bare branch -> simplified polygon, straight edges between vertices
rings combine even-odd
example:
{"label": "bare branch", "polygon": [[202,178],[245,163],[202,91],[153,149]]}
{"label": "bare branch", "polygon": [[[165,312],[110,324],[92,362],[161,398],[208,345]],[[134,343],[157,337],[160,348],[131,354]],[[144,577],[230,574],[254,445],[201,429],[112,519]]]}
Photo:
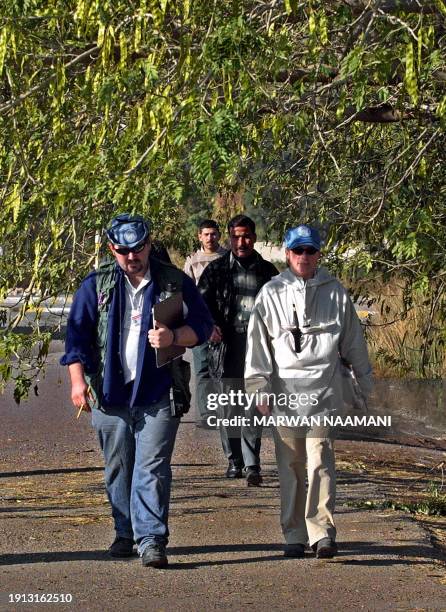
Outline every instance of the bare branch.
{"label": "bare branch", "polygon": [[419,0],[376,0],[374,3],[369,0],[343,0],[353,11],[355,13],[363,12],[365,9],[370,8],[386,13],[404,12],[413,13],[434,13],[438,11],[438,8],[434,2],[427,2]]}

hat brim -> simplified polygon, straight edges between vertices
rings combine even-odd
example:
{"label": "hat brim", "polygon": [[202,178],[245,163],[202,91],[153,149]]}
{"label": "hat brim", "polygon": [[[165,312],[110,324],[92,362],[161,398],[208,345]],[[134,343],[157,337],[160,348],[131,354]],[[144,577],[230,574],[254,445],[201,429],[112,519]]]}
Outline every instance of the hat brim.
{"label": "hat brim", "polygon": [[148,242],[148,237],[144,239],[136,242],[130,243],[122,244],[109,240],[109,241],[114,247],[121,248],[126,248],[133,249],[138,247],[139,246]]}
{"label": "hat brim", "polygon": [[319,251],[320,249],[320,245],[316,243],[310,238],[303,238],[301,239],[297,239],[292,242],[289,246],[287,244],[286,247],[287,249],[291,250],[298,247],[305,246],[310,246],[314,248]]}

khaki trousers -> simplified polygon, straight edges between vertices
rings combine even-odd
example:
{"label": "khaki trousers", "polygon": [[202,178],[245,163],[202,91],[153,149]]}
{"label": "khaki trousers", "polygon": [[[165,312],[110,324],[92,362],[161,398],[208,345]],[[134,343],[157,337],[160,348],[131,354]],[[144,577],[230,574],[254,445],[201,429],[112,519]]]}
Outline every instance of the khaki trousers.
{"label": "khaki trousers", "polygon": [[[333,516],[335,504],[336,486],[335,460],[333,439],[329,437],[329,430],[325,428],[310,428],[306,431],[285,427],[277,427],[273,429],[281,495],[281,526],[287,544],[301,543],[313,545],[322,538],[329,537],[335,540],[336,532]],[[308,489],[306,492],[305,481],[306,473],[308,478]]]}

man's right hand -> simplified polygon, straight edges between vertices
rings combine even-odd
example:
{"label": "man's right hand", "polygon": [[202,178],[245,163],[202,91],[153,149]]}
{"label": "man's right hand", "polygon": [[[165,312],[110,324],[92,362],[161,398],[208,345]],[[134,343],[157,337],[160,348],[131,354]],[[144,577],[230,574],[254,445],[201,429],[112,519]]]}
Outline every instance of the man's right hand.
{"label": "man's right hand", "polygon": [[77,409],[81,409],[87,412],[91,412],[91,406],[90,404],[93,400],[89,386],[85,383],[72,386],[71,397],[73,404]]}
{"label": "man's right hand", "polygon": [[222,341],[222,333],[220,327],[214,325],[214,327],[211,335],[208,342],[219,343]]}
{"label": "man's right hand", "polygon": [[85,380],[83,367],[81,363],[73,363],[68,366],[71,380],[71,399],[74,406],[79,410],[81,409],[87,412],[91,412],[91,404],[94,400],[89,386]]}

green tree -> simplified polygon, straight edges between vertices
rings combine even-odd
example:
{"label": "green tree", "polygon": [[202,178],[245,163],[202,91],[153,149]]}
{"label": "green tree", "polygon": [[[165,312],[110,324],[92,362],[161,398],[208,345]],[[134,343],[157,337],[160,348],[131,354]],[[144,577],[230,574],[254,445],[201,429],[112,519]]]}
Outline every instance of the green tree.
{"label": "green tree", "polygon": [[[224,2],[196,0],[2,0],[0,15],[0,189],[1,299],[18,285],[26,289],[21,312],[11,322],[0,343],[1,376],[17,378],[17,398],[30,386],[35,366],[40,367],[50,338],[35,324],[31,336],[12,332],[31,305],[30,296],[45,298],[70,293],[98,256],[99,243],[95,240],[110,217],[125,209],[150,216],[159,237],[185,251],[190,245],[190,212],[210,207],[216,193],[243,193],[261,210],[271,237],[280,236],[286,226],[304,220],[323,224],[334,267],[346,273],[364,271],[398,275],[407,286],[408,306],[415,291],[422,292],[431,308],[431,323],[425,338],[441,340],[437,322],[445,319],[445,186],[443,178],[446,106],[445,3],[410,0],[277,1],[235,0]],[[355,257],[340,257],[348,249],[357,249]],[[19,357],[16,370],[10,366],[14,355]]]}

